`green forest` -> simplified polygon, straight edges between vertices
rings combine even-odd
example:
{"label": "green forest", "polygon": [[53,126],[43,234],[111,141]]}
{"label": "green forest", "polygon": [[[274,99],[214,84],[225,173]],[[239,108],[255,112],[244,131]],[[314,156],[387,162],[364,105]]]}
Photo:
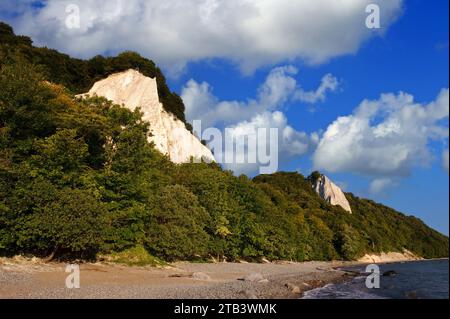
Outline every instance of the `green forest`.
{"label": "green forest", "polygon": [[427,226],[420,220],[371,201],[346,193],[354,214],[349,214],[339,207],[329,205],[314,192],[311,184],[317,173],[305,178],[302,174],[283,172],[249,178],[243,175],[237,177],[215,164],[173,164],[146,141],[150,125],[143,121],[139,109],[133,112],[101,98],[77,99],[74,95],[87,91],[94,82],[112,73],[132,68],[138,69],[145,75],[157,78],[160,97],[165,108],[184,121],[184,107],[181,98],[170,91],[160,70],[154,63],[130,51],[113,58],[96,57],[86,61],[75,59],[50,49],[34,47],[30,38],[15,35],[8,25],[0,23],[0,255],[30,254],[35,256],[91,260],[104,256],[126,256],[143,255],[148,262],[186,260],[194,261],[221,260],[289,260],[298,261],[343,259],[352,260],[369,253],[409,250],[418,255],[428,258],[448,256],[448,238]]}

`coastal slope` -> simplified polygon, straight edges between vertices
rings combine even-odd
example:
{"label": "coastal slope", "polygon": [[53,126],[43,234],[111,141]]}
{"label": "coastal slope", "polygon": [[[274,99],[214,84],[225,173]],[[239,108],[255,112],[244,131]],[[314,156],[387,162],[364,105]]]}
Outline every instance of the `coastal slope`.
{"label": "coastal slope", "polygon": [[[317,193],[313,187],[316,174],[305,176],[297,172],[283,172],[251,178],[245,175],[237,176],[216,163],[188,163],[175,165],[173,161],[206,151],[190,132],[189,125],[184,119],[184,106],[182,100],[169,90],[160,71],[153,62],[130,51],[115,57],[96,57],[90,60],[78,60],[50,49],[33,47],[31,39],[14,35],[10,27],[0,23],[0,198],[0,256],[29,255],[64,260],[98,260],[103,256],[117,257],[142,264],[158,264],[177,261],[245,261],[249,262],[357,260],[367,254],[408,251],[423,258],[448,257],[448,237],[432,229],[419,219],[370,200],[344,193],[352,213]],[[94,96],[82,99],[75,97],[93,87],[92,91],[110,99]],[[184,134],[179,139],[171,133],[178,127]],[[173,162],[159,150],[172,154]],[[152,131],[159,139],[149,141]]]}

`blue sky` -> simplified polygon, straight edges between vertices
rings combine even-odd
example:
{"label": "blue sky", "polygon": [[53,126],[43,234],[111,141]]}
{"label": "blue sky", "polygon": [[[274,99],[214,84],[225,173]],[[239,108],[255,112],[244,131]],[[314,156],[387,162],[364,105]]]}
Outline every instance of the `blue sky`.
{"label": "blue sky", "polygon": [[[190,114],[202,114],[223,102],[226,108],[237,104],[241,113],[255,105],[255,111],[246,116],[236,112],[227,124],[235,127],[252,122],[257,115],[265,114],[269,117],[279,111],[287,123],[276,123],[284,130],[288,125],[295,133],[281,145],[281,170],[299,171],[308,176],[313,168],[318,168],[349,191],[359,196],[370,198],[422,219],[430,226],[448,235],[449,197],[448,157],[446,170],[443,166],[443,152],[448,151],[449,5],[448,0],[364,1],[380,3],[382,30],[357,30],[367,14],[357,6],[342,9],[331,5],[324,9],[327,21],[315,24],[322,16],[315,17],[314,3],[324,4],[328,0],[312,1],[298,0],[298,7],[290,7],[294,1],[279,1],[277,11],[265,19],[264,13],[274,11],[267,0],[261,6],[239,7],[239,14],[232,4],[219,6],[212,0],[199,7],[200,16],[212,16],[197,26],[195,15],[180,22],[179,16],[171,10],[170,3],[174,3],[173,10],[183,11],[174,0],[168,1],[164,17],[152,16],[152,20],[165,19],[156,25],[145,23],[145,9],[138,9],[140,0],[133,0],[107,9],[107,17],[102,16],[97,6],[88,1],[69,1],[81,5],[81,29],[60,31],[55,20],[64,21],[64,14],[56,2],[18,1],[7,1],[0,5],[0,18],[10,23],[21,33],[30,35],[38,45],[46,45],[79,57],[87,58],[96,54],[115,53],[131,48],[156,61],[167,74],[170,87],[186,99]],[[312,102],[298,97],[300,92],[314,92],[320,87],[322,78],[329,73],[338,83]],[[281,97],[272,105],[258,95],[265,83],[275,83],[270,89]],[[368,115],[359,107],[364,100],[371,100],[377,111]],[[138,11],[144,31],[128,30],[132,21],[137,19]],[[254,18],[255,8],[260,10],[261,18]],[[306,146],[293,152],[294,144]],[[327,137],[333,130],[338,139]],[[348,132],[347,127],[353,125],[356,131]],[[166,37],[159,39],[154,30]],[[242,26],[240,21],[249,21],[248,25]],[[135,41],[128,40],[133,31]],[[276,82],[266,81],[272,75]],[[153,13],[163,9],[152,7]],[[306,26],[296,19],[309,22]],[[224,123],[213,123],[223,128]],[[237,5],[240,0],[228,2]],[[382,99],[381,94],[391,94]],[[213,115],[223,114],[216,110]],[[404,91],[408,96],[398,94]]]}

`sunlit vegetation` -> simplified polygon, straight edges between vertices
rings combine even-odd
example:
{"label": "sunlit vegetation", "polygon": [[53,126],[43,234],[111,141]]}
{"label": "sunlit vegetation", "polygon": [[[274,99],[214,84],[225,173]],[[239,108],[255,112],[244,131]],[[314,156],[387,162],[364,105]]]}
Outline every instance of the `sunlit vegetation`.
{"label": "sunlit vegetation", "polygon": [[[216,164],[194,164],[174,165],[146,141],[150,125],[142,121],[139,110],[133,112],[100,98],[76,99],[75,94],[87,90],[93,82],[110,73],[132,66],[159,79],[160,89],[165,86],[164,79],[152,62],[129,52],[114,59],[98,57],[88,61],[75,60],[51,50],[32,47],[30,38],[14,36],[8,26],[0,23],[0,255],[11,255],[20,253],[59,258],[75,258],[92,259],[98,256],[108,256],[109,260],[132,264],[162,264],[161,260],[259,260],[263,258],[302,261],[312,260],[355,259],[366,253],[409,250],[424,257],[448,257],[448,238],[431,229],[415,217],[409,217],[382,205],[347,194],[354,214],[326,203],[312,190],[311,183],[315,175],[307,178],[297,173],[281,173],[257,177],[252,180],[245,176],[236,177]],[[175,102],[173,112],[183,119],[182,102],[167,89],[159,92]]]}

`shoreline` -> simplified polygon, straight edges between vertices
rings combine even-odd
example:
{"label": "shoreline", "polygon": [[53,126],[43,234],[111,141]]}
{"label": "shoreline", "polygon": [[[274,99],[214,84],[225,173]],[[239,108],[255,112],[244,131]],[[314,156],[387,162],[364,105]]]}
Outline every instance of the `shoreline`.
{"label": "shoreline", "polygon": [[38,259],[12,258],[0,258],[0,299],[10,298],[15,299],[40,298],[61,299],[79,298],[84,299],[106,299],[229,299],[299,299],[307,291],[330,284],[337,284],[353,279],[357,274],[346,272],[344,268],[368,264],[356,261],[301,262],[279,262],[259,264],[253,263],[199,263],[177,262],[163,268],[128,266],[104,263],[80,263],[80,289],[68,289],[65,285],[67,275],[64,263],[45,263]]}

